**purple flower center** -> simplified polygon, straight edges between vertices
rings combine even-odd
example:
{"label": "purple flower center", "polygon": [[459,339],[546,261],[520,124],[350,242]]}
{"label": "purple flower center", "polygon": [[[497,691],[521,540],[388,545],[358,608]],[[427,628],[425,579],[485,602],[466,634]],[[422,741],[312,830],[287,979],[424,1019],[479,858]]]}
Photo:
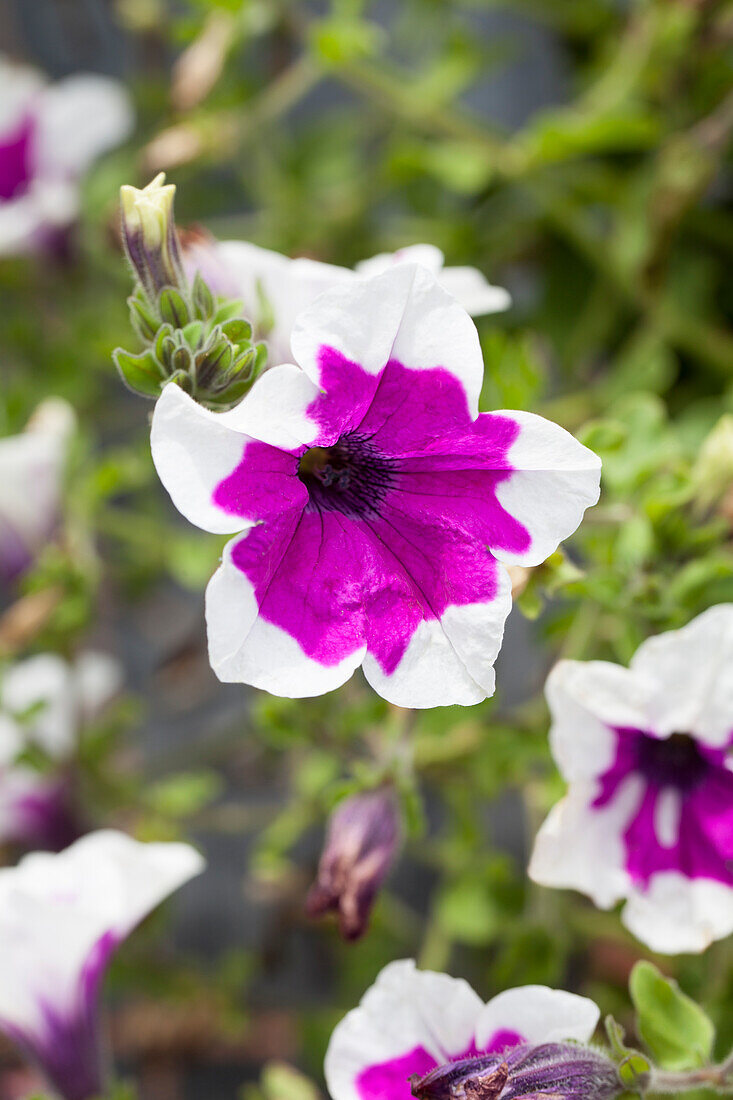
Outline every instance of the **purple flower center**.
{"label": "purple flower center", "polygon": [[696,741],[686,733],[674,733],[669,738],[663,739],[647,736],[639,738],[636,749],[637,755],[637,768],[648,782],[658,787],[670,787],[687,794],[698,787],[704,780],[709,770],[709,763],[701,752]]}
{"label": "purple flower center", "polygon": [[368,438],[353,432],[344,435],[330,448],[310,447],[300,458],[298,476],[309,491],[309,511],[336,511],[352,518],[368,517],[379,513],[379,505],[394,482],[394,463],[375,449]]}

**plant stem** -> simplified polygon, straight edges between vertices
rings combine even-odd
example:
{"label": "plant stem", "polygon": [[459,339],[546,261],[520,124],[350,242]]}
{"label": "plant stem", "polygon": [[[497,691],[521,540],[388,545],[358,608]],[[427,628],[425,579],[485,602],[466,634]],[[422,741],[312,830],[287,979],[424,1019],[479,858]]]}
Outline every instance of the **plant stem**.
{"label": "plant stem", "polygon": [[656,1069],[651,1072],[647,1091],[651,1093],[676,1094],[691,1091],[701,1087],[714,1088],[725,1094],[733,1095],[733,1050],[725,1060],[717,1066],[711,1066],[685,1072],[672,1072]]}

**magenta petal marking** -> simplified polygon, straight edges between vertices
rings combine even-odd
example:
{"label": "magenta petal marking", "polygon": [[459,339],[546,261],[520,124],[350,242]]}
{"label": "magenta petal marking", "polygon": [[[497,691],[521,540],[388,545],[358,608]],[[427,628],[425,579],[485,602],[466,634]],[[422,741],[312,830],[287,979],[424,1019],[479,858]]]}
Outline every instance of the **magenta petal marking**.
{"label": "magenta petal marking", "polygon": [[499,505],[495,487],[513,472],[507,454],[520,428],[510,417],[486,414],[472,421],[459,380],[441,367],[415,371],[392,359],[377,377],[325,345],[318,356],[324,393],[312,402],[307,413],[322,428],[315,447],[292,454],[248,441],[239,466],[215,489],[214,502],[229,513],[265,521],[234,545],[231,562],[252,582],[262,618],[290,634],[311,659],[332,667],[365,644],[388,676],[397,668],[420,622],[439,620],[448,607],[494,601],[499,587],[498,568],[490,547],[526,551],[531,541],[527,530]]}
{"label": "magenta petal marking", "polygon": [[8,201],[19,196],[27,190],[32,178],[32,144],[34,133],[34,124],[32,118],[26,118],[14,132],[0,139],[0,201]]}
{"label": "magenta petal marking", "polygon": [[[643,795],[626,828],[623,837],[626,854],[626,868],[637,886],[647,887],[653,876],[665,872],[677,872],[690,879],[709,879],[733,887],[733,774],[726,766],[726,749],[710,749],[698,741],[693,744],[694,759],[688,759],[677,775],[658,750],[666,743],[652,733],[633,729],[614,729],[617,741],[615,758],[610,767],[599,779],[599,792],[592,806],[600,808],[609,804],[616,796],[624,780],[630,775],[638,775],[646,782]],[[680,820],[677,838],[671,846],[664,846],[658,838],[655,819],[659,799],[665,791],[674,791],[681,802]],[[655,760],[656,775],[650,762]]]}
{"label": "magenta petal marking", "polygon": [[424,1076],[440,1064],[421,1045],[406,1054],[392,1059],[386,1062],[367,1067],[359,1075],[356,1081],[356,1088],[362,1100],[410,1100],[411,1094],[409,1079],[412,1075]]}
{"label": "magenta petal marking", "polygon": [[298,456],[254,440],[245,442],[241,460],[229,476],[219,483],[212,496],[213,502],[225,512],[250,520],[264,519],[283,512],[298,505],[303,507],[307,500],[307,493],[298,476]]}
{"label": "magenta petal marking", "polygon": [[500,1052],[526,1042],[525,1038],[515,1031],[510,1029],[498,1029],[490,1038],[480,1053],[487,1053]]}

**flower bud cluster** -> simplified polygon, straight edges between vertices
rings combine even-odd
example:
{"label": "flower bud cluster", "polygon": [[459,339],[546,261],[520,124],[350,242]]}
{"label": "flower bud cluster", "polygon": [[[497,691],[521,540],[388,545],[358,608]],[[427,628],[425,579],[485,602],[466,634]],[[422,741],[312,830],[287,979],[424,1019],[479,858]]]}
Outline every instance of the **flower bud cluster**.
{"label": "flower bud cluster", "polygon": [[114,353],[114,361],[127,387],[140,394],[157,399],[163,387],[172,380],[204,406],[220,410],[237,405],[264,367],[266,359],[266,345],[253,343],[251,325],[241,317],[242,304],[238,301],[217,301],[199,273],[190,286],[183,270],[179,243],[173,213],[175,186],[166,184],[162,173],[142,190],[127,186],[121,189],[123,242],[137,285],[128,301],[132,326],[147,348],[137,355],[119,347]]}

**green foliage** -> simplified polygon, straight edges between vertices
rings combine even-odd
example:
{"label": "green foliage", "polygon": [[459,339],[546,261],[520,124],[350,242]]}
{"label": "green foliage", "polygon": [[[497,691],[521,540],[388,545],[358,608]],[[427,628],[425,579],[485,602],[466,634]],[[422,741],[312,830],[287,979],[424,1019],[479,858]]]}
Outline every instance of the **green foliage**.
{"label": "green foliage", "polygon": [[715,1034],[714,1025],[704,1011],[690,998],[682,992],[676,982],[667,978],[650,962],[643,961],[636,964],[631,975],[629,989],[637,1014],[637,1024],[639,1033],[657,1063],[664,1069],[677,1070],[691,1069],[706,1064],[711,1059]]}

